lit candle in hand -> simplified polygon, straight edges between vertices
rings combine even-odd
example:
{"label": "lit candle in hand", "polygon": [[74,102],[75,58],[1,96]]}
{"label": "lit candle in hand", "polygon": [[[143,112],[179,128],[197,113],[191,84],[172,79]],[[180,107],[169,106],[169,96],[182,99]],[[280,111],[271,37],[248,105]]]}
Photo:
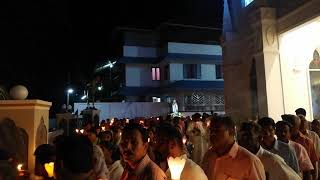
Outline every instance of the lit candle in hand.
{"label": "lit candle in hand", "polygon": [[49,162],[51,163],[45,163],[44,167],[45,165],[45,169],[48,175],[48,177],[54,177],[54,162]]}
{"label": "lit candle in hand", "polygon": [[174,180],[180,180],[180,177],[186,161],[186,159],[180,157],[172,158],[174,157],[169,157],[167,161],[168,161],[169,169],[170,169],[171,179]]}
{"label": "lit candle in hand", "polygon": [[22,168],[23,164],[18,164],[17,166],[17,170],[20,171],[22,171]]}
{"label": "lit candle in hand", "polygon": [[186,144],[187,140],[187,139],[184,135],[183,140],[183,144]]}

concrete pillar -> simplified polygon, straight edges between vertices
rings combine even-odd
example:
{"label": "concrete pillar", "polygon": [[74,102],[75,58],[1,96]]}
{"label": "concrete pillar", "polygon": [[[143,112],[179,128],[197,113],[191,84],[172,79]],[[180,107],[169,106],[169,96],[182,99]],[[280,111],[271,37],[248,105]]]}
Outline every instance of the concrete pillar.
{"label": "concrete pillar", "polygon": [[35,159],[33,154],[37,146],[42,144],[46,144],[48,140],[49,112],[50,107],[53,103],[40,100],[5,100],[0,102],[0,120],[3,119],[8,118],[14,121],[17,126],[24,129],[28,135],[28,161],[27,163],[29,172],[34,172]]}

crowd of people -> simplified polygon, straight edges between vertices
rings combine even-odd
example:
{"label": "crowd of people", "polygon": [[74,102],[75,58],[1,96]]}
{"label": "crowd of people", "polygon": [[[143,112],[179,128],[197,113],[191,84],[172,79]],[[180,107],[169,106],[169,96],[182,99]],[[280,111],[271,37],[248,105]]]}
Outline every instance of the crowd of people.
{"label": "crowd of people", "polygon": [[[179,180],[295,180],[317,180],[319,176],[318,162],[320,157],[320,121],[314,120],[310,124],[306,119],[306,111],[300,107],[292,114],[283,114],[276,123],[271,117],[264,117],[257,120],[247,121],[237,125],[231,117],[196,113],[190,117],[174,117],[168,116],[164,118],[160,117],[128,119],[109,119],[101,121],[100,124],[95,124],[90,121],[86,122],[81,129],[76,129],[73,135],[69,136],[62,135],[55,138],[52,144],[41,145],[35,150],[36,164],[35,172],[30,175],[30,179],[85,180],[103,179],[108,180],[162,180],[171,179],[171,173],[167,161],[169,157],[186,159],[185,164]],[[44,165],[53,161],[55,177],[50,177]],[[12,161],[10,154],[0,151],[0,161]]]}

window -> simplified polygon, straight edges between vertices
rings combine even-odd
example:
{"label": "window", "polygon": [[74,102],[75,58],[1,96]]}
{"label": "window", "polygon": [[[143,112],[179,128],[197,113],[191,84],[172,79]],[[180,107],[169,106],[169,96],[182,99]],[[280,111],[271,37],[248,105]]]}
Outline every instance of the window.
{"label": "window", "polygon": [[166,65],[164,69],[164,80],[169,80],[170,75],[169,72],[170,74],[169,69],[169,65]]}
{"label": "window", "polygon": [[159,81],[160,79],[160,68],[158,67],[153,67],[152,70],[152,80],[155,81]]}
{"label": "window", "polygon": [[201,64],[184,64],[183,67],[183,75],[184,79],[201,79]]}
{"label": "window", "polygon": [[245,4],[245,6],[247,6],[255,0],[244,0]]}
{"label": "window", "polygon": [[222,79],[223,78],[222,67],[223,66],[217,64],[215,65],[216,79]]}

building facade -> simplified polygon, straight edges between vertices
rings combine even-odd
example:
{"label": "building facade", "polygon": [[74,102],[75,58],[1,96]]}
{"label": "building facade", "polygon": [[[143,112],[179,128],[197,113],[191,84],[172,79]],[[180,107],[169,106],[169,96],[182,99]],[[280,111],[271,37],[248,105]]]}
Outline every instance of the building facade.
{"label": "building facade", "polygon": [[[175,98],[179,107],[179,111],[198,111],[202,112],[209,111],[213,111],[224,112],[224,103],[223,90],[224,86],[223,77],[221,66],[222,60],[222,50],[220,45],[211,42],[205,43],[199,43],[175,41],[169,38],[164,38],[161,34],[162,30],[152,31],[126,29],[122,30],[124,38],[123,55],[119,62],[125,64],[125,79],[120,93],[126,96],[126,101],[143,101],[166,102],[171,103]],[[193,34],[198,31],[193,30]]]}
{"label": "building facade", "polygon": [[295,109],[301,107],[306,109],[308,119],[312,120],[320,115],[319,105],[320,81],[320,60],[319,56],[320,40],[320,0],[292,0],[288,1],[270,0],[225,0],[224,7],[223,42],[223,63],[225,86],[226,113],[240,120],[244,120],[258,117],[269,116],[279,121],[281,115],[287,113],[294,114]]}

